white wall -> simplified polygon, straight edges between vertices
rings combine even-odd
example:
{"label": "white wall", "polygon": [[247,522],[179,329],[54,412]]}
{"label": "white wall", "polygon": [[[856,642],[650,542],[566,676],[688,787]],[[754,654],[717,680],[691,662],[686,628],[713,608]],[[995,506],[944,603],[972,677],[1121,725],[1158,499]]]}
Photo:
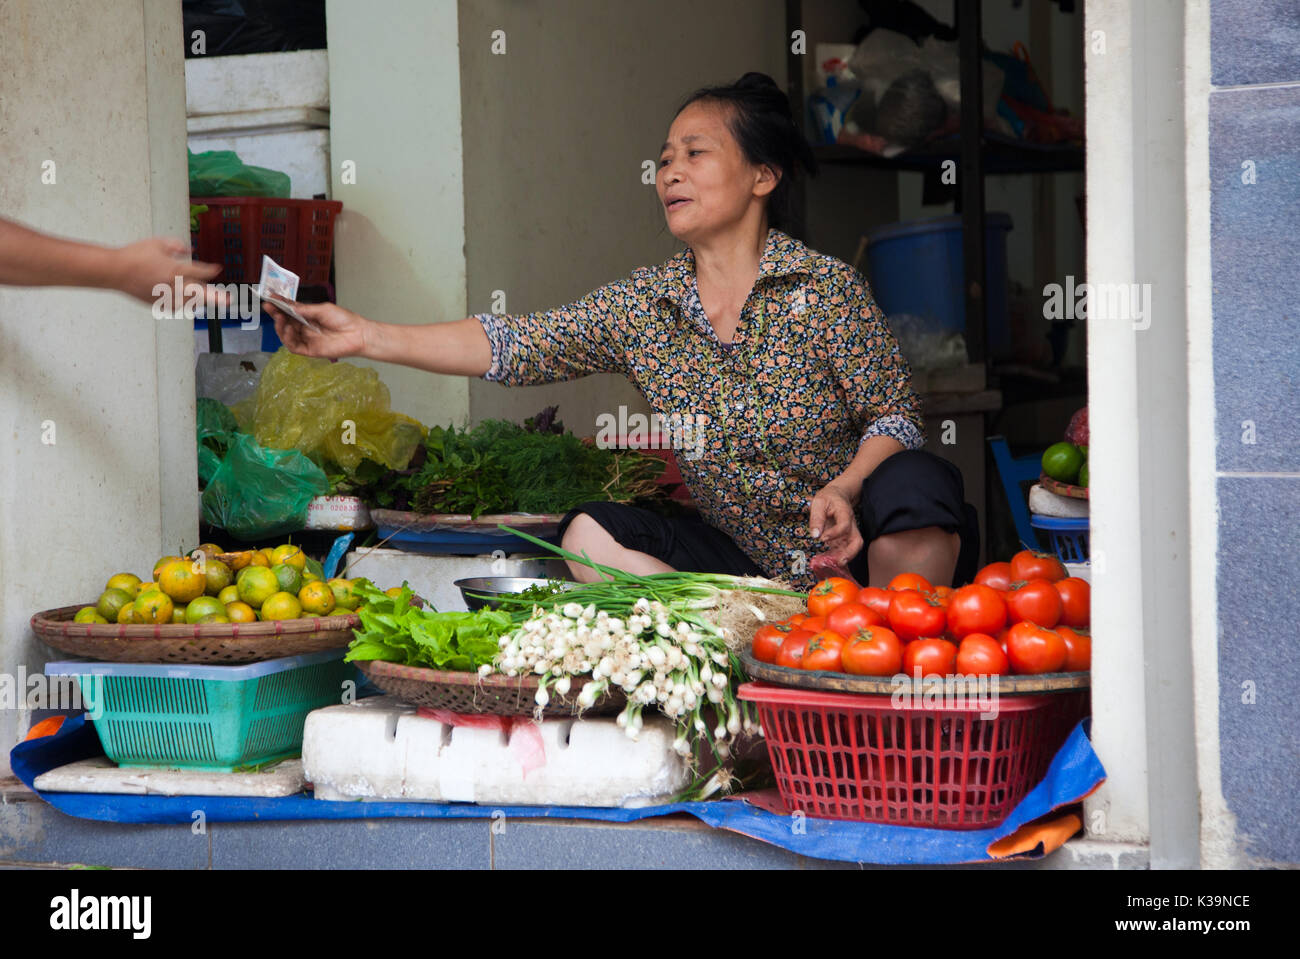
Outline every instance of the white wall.
{"label": "white wall", "polygon": [[[730,82],[752,69],[785,81],[784,5],[776,0],[720,0],[706,4],[671,0],[649,7],[596,0],[552,0],[542,5],[505,0],[460,2],[461,67],[465,161],[465,233],[470,314],[491,310],[493,291],[503,290],[510,315],[561,306],[642,266],[661,262],[683,247],[667,230],[654,186],[641,183],[642,162],[655,160],[678,103],[699,86]],[[555,403],[566,426],[578,433],[595,433],[595,415],[625,404],[635,411],[649,411],[645,402],[623,377],[595,376],[569,383],[510,389],[476,380],[469,383],[472,421],[495,417],[521,419]],[[492,31],[505,31],[505,54],[491,53]]]}
{"label": "white wall", "polygon": [[[331,118],[332,197],[345,205],[335,225],[335,256],[338,303],[372,319],[398,323],[426,323],[462,319],[465,315],[465,246],[460,74],[456,0],[387,0],[381,6],[347,0],[328,0],[326,7]],[[427,424],[462,422],[468,417],[468,385],[465,378],[439,376],[388,364],[373,364],[391,391],[394,408]],[[345,164],[355,163],[355,183],[348,183],[343,175]]]}
{"label": "white wall", "polygon": [[[37,610],[95,599],[110,574],[121,569],[146,570],[161,553],[197,544],[198,495],[195,475],[192,332],[187,321],[155,322],[148,306],[111,292],[2,288],[0,292],[0,434],[7,443],[0,464],[0,663],[8,674],[21,665],[33,672],[53,655],[29,633],[28,620]],[[0,88],[5,136],[0,137],[0,214],[49,232],[116,246],[160,232],[184,237],[188,227],[185,118],[180,6],[133,0],[105,4],[91,0],[10,0],[0,7]],[[27,712],[0,710],[0,759],[28,724]],[[55,183],[42,183],[43,164],[52,160]]]}

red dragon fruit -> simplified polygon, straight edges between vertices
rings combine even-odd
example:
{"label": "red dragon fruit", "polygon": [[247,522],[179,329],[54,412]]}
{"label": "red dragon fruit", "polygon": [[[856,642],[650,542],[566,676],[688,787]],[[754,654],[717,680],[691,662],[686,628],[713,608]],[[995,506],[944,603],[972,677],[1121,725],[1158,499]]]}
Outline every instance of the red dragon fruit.
{"label": "red dragon fruit", "polygon": [[1078,446],[1085,447],[1089,445],[1089,432],[1088,409],[1086,406],[1074,413],[1065,432],[1065,440]]}

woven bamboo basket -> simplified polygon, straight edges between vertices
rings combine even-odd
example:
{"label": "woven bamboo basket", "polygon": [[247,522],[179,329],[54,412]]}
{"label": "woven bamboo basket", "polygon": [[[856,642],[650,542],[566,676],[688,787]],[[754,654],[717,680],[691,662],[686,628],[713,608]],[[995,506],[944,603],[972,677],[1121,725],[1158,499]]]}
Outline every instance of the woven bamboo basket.
{"label": "woven bamboo basket", "polygon": [[[355,662],[359,669],[384,691],[414,705],[463,713],[487,713],[499,715],[533,716],[536,708],[535,695],[539,687],[539,678],[535,676],[513,677],[494,675],[481,678],[475,673],[444,671],[375,660]],[[542,711],[543,716],[564,717],[578,715],[577,697],[587,680],[575,679],[567,696],[562,698],[551,692],[550,703]],[[597,699],[593,705],[581,712],[585,715],[610,715],[619,713],[626,704],[626,697],[620,689],[611,689]]]}
{"label": "woven bamboo basket", "polygon": [[38,612],[30,620],[32,631],[49,646],[67,654],[101,661],[131,663],[241,664],[344,647],[353,639],[353,629],[361,623],[356,614],[251,623],[175,624],[156,625],[73,623],[74,616],[86,603]]}

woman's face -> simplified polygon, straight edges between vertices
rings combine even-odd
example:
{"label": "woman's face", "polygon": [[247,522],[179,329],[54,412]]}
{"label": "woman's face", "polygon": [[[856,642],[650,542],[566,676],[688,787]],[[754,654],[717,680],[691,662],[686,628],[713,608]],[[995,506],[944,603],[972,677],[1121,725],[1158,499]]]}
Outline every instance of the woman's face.
{"label": "woman's face", "polygon": [[679,239],[690,244],[722,233],[741,223],[748,214],[761,217],[767,196],[778,182],[770,167],[750,165],[727,125],[728,107],[705,101],[696,101],[681,111],[672,124],[660,155],[656,186],[670,232]]}

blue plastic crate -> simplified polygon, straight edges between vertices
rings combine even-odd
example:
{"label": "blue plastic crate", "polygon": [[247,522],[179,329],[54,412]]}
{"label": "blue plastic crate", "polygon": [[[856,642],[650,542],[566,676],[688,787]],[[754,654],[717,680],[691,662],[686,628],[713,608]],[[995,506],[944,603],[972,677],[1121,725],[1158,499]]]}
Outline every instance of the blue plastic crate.
{"label": "blue plastic crate", "polygon": [[1031,525],[1046,532],[1052,547],[1062,563],[1084,564],[1090,562],[1090,548],[1089,539],[1090,521],[1088,517],[1076,518],[1066,518],[1054,517],[1033,513],[1030,519]]}

